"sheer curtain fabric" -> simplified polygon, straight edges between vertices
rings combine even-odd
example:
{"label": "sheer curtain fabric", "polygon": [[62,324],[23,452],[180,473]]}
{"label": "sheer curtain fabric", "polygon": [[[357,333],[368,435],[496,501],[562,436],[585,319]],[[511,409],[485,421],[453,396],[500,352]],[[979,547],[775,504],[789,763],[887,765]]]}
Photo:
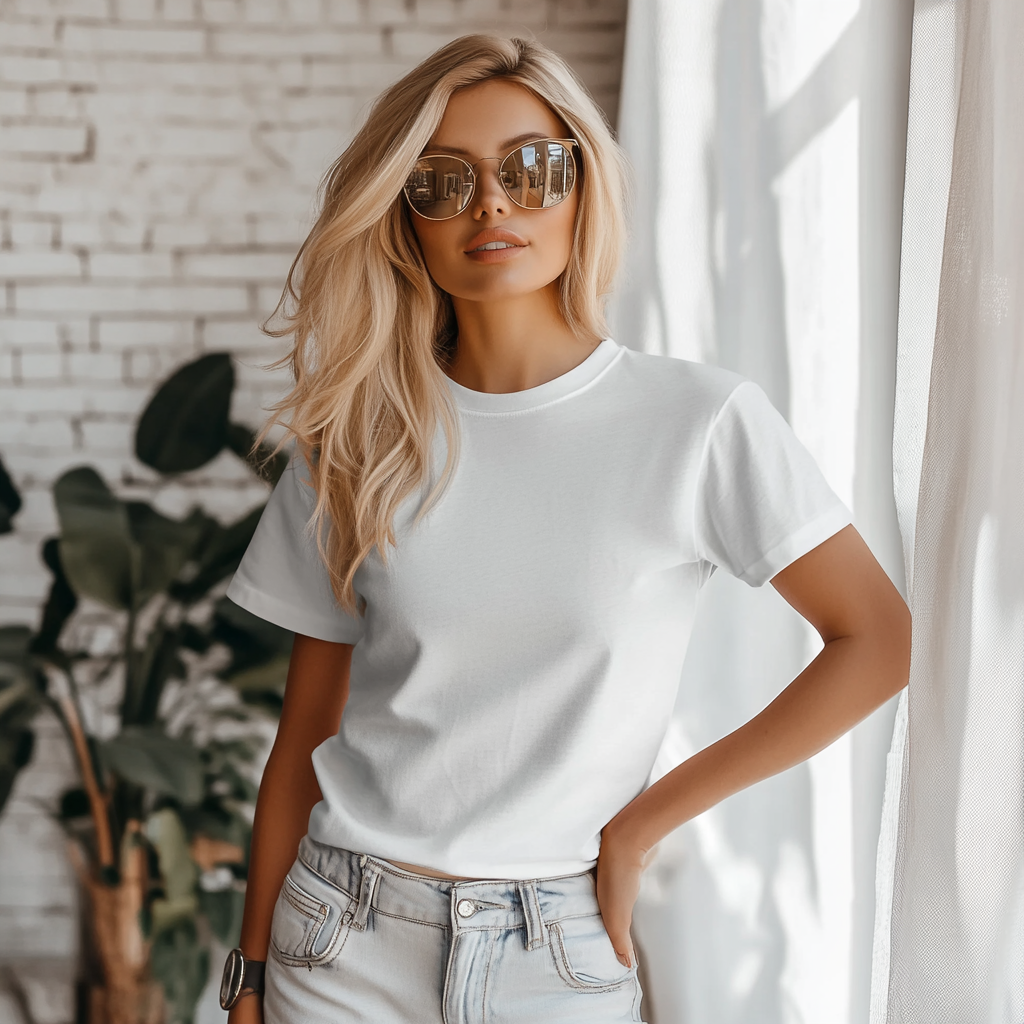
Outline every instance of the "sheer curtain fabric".
{"label": "sheer curtain fabric", "polygon": [[871,1024],[925,1021],[935,1024],[1019,1024],[1024,1018],[1024,60],[1024,5],[1019,0],[920,0],[915,4],[906,194],[904,207],[894,468],[911,606],[915,620],[911,683],[900,711],[879,865],[880,897]]}
{"label": "sheer curtain fabric", "polygon": [[[892,489],[891,450],[900,230],[910,46],[910,5],[880,0],[630,0],[619,131],[637,172],[634,237],[614,312],[614,337],[629,346],[727,366],[759,382],[805,443],[890,575],[902,586],[902,557]],[[891,705],[812,761],[736,796],[667,838],[645,880],[635,926],[648,974],[646,1016],[657,1024],[862,1024],[868,1019],[878,829],[894,709]],[[818,651],[818,638],[769,585],[756,590],[718,572],[704,588],[662,771],[742,723],[769,702]]]}

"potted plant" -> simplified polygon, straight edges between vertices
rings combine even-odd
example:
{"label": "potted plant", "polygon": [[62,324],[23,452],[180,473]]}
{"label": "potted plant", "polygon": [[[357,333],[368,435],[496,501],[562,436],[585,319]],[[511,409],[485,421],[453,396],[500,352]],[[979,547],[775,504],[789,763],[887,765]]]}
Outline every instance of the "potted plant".
{"label": "potted plant", "polygon": [[[73,859],[88,900],[83,1008],[90,1021],[129,1024],[189,1021],[207,979],[211,938],[233,945],[239,929],[258,756],[268,737],[260,721],[279,708],[292,635],[254,617],[221,596],[258,523],[261,507],[226,526],[196,507],[181,519],[164,515],[147,502],[119,499],[95,470],[85,465],[65,471],[52,488],[61,533],[43,543],[42,556],[53,578],[38,629],[0,626],[0,808],[32,748],[32,718],[45,705],[58,716],[75,756],[81,784],[63,794],[57,813],[72,840]],[[256,447],[252,430],[229,419],[234,373],[229,355],[216,352],[182,367],[158,389],[138,421],[134,450],[144,464],[166,476],[190,472],[206,464],[227,447],[271,484],[281,474],[287,457]],[[74,628],[73,614],[83,601],[103,610],[117,640],[97,647],[88,631]],[[8,529],[21,499],[0,468],[0,531]]]}

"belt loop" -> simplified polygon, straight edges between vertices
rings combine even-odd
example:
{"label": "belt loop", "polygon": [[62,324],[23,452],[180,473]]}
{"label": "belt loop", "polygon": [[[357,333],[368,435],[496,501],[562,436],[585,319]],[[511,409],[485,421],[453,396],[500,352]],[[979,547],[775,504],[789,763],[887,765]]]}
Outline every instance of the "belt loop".
{"label": "belt loop", "polygon": [[548,940],[547,927],[543,918],[534,880],[516,882],[523,910],[526,927],[526,947],[529,951],[546,945]]}
{"label": "belt loop", "polygon": [[371,903],[379,876],[379,872],[375,864],[363,862],[362,867],[357,907],[352,922],[352,927],[361,931],[365,930]]}

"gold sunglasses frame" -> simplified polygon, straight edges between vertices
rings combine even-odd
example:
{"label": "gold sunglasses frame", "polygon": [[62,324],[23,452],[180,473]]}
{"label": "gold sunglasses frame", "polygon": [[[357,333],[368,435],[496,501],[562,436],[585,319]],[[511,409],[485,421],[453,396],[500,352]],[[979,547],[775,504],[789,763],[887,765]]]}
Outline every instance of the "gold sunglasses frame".
{"label": "gold sunglasses frame", "polygon": [[[436,222],[446,221],[462,214],[469,206],[475,193],[477,175],[475,169],[480,162],[499,159],[498,180],[503,190],[512,202],[521,208],[527,210],[550,209],[562,203],[575,189],[580,170],[575,151],[580,148],[576,139],[542,138],[525,143],[515,148],[504,157],[484,157],[473,163],[450,153],[424,153],[417,157],[417,161],[432,157],[443,157],[461,162],[465,167],[469,168],[470,191],[464,206],[457,213],[441,218],[430,217],[416,209],[406,190],[411,171],[401,191],[411,211],[424,219]],[[560,201],[547,207],[528,207],[519,202],[511,193],[501,178],[501,168],[514,154],[528,147],[551,142],[560,143],[568,152],[573,165],[573,182]]]}

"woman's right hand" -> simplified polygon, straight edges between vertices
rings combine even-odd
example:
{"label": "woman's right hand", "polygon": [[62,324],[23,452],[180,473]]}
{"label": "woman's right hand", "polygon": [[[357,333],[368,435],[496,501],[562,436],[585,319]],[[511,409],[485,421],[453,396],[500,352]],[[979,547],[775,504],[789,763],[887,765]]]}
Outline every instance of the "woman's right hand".
{"label": "woman's right hand", "polygon": [[251,994],[241,998],[228,1013],[228,1024],[263,1024],[263,997],[259,994]]}

